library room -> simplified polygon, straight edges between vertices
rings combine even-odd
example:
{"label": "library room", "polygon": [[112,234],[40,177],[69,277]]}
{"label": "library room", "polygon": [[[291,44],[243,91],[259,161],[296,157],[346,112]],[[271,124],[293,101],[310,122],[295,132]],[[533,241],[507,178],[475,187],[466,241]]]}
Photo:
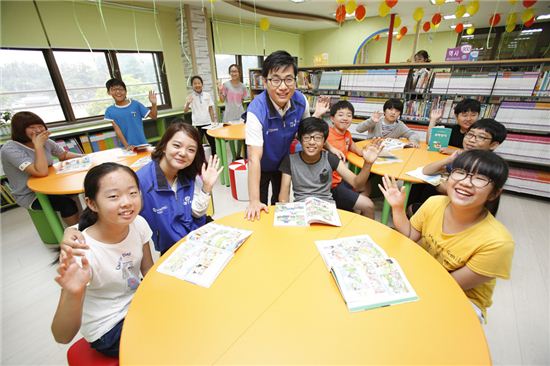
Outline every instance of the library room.
{"label": "library room", "polygon": [[550,0],[24,0],[0,0],[0,187],[2,340],[0,349],[2,365],[373,364],[550,365],[549,271],[550,215]]}

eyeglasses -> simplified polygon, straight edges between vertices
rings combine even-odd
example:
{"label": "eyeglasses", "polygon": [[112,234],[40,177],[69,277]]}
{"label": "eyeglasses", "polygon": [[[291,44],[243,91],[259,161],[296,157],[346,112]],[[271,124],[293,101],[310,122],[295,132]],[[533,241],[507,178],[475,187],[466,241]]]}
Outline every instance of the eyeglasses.
{"label": "eyeglasses", "polygon": [[465,134],[465,138],[472,139],[475,141],[479,141],[482,142],[487,140],[491,140],[491,137],[487,137],[479,135],[477,135],[471,132],[469,132]]}
{"label": "eyeglasses", "polygon": [[458,182],[463,180],[470,176],[470,181],[473,186],[477,188],[481,188],[485,187],[492,182],[492,179],[480,174],[469,173],[462,169],[456,169],[452,170],[450,174],[450,178]]}
{"label": "eyeglasses", "polygon": [[296,81],[296,79],[291,77],[288,77],[284,79],[279,78],[268,78],[267,80],[275,87],[279,87],[283,81],[284,80],[284,82],[287,87],[291,87],[295,85]]}
{"label": "eyeglasses", "polygon": [[124,91],[126,90],[122,87],[111,87],[110,90],[111,92],[115,92]]}
{"label": "eyeglasses", "polygon": [[312,140],[316,142],[321,142],[324,140],[324,136],[322,135],[303,135],[302,138],[303,141],[306,142],[312,141]]}

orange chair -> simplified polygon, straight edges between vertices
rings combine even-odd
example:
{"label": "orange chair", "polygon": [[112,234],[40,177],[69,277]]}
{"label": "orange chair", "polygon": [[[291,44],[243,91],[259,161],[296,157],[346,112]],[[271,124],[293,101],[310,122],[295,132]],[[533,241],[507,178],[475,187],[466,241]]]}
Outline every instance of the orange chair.
{"label": "orange chair", "polygon": [[118,358],[113,357],[109,357],[93,349],[87,341],[83,337],[70,347],[67,353],[67,357],[69,366],[118,366],[119,362]]}

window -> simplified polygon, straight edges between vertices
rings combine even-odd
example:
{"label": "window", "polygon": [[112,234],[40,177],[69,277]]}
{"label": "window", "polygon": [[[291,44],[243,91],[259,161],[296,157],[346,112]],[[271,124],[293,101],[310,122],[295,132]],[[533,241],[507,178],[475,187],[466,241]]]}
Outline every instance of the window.
{"label": "window", "polygon": [[84,118],[94,116],[102,115],[107,107],[112,104],[112,99],[106,92],[105,83],[110,77],[109,70],[105,56],[102,52],[76,51],[54,51],[54,56],[61,74],[72,108],[75,118]]}
{"label": "window", "polygon": [[222,83],[226,81],[230,80],[230,76],[228,72],[229,66],[232,64],[236,64],[237,60],[235,55],[220,54],[215,55],[216,64],[216,68],[218,83]]}
{"label": "window", "polygon": [[7,111],[14,113],[24,110],[32,111],[42,117],[46,123],[82,120],[101,117],[107,107],[114,102],[105,89],[105,82],[112,77],[119,77],[126,83],[129,97],[134,98],[149,107],[148,90],[154,90],[157,95],[159,109],[171,107],[166,75],[163,66],[162,52],[120,52],[101,50],[53,50],[49,49],[33,50],[0,49],[0,73],[2,77],[0,88],[0,112]]}
{"label": "window", "polygon": [[0,49],[0,73],[1,77],[0,88],[0,106],[1,112],[9,111],[13,114],[22,110],[30,111],[37,114],[46,122],[60,121],[64,119],[64,115],[51,77],[46,64],[42,51]]}
{"label": "window", "polygon": [[260,61],[258,56],[241,56],[242,66],[243,78],[243,82],[248,88],[249,86],[249,69],[252,68],[256,68],[260,67]]}
{"label": "window", "polygon": [[263,58],[263,56],[249,55],[238,55],[220,54],[215,55],[216,63],[216,69],[217,73],[218,81],[222,83],[231,79],[228,71],[230,64],[235,64],[239,65],[242,73],[241,77],[241,81],[245,84],[245,86],[249,87],[249,69],[261,67]]}

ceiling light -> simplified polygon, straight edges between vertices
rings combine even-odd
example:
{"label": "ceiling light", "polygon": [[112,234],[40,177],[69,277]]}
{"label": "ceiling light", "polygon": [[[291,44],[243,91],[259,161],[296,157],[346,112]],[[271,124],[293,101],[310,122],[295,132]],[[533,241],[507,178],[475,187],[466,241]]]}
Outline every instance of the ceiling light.
{"label": "ceiling light", "polygon": [[473,39],[474,37],[474,35],[465,35],[461,37],[463,38],[461,39]]}
{"label": "ceiling light", "polygon": [[[456,19],[456,16],[453,14],[449,15],[444,15],[444,20],[447,20]],[[466,13],[461,17],[464,18],[470,17],[470,14],[469,13]]]}
{"label": "ceiling light", "polygon": [[[351,19],[355,17],[355,13],[351,13],[353,14],[347,14],[345,15],[345,19],[347,20]],[[331,14],[333,18],[334,17],[336,16],[336,13],[333,13]]]}
{"label": "ceiling light", "polygon": [[541,20],[550,19],[550,14],[542,14],[544,15],[540,15],[536,17],[537,22],[539,20]]}
{"label": "ceiling light", "polygon": [[305,2],[305,0],[289,0],[293,3],[301,3]]}
{"label": "ceiling light", "polygon": [[544,30],[541,28],[535,28],[537,29],[522,30],[520,34],[529,34],[541,32]]}
{"label": "ceiling light", "polygon": [[[445,0],[445,3],[448,3],[455,2],[455,0]],[[434,5],[436,5],[436,0],[430,0],[430,2]]]}
{"label": "ceiling light", "polygon": [[[464,29],[465,28],[469,28],[473,26],[472,24],[468,23],[467,24],[463,24]],[[450,27],[451,29],[455,29],[456,27],[456,25],[451,25]]]}

